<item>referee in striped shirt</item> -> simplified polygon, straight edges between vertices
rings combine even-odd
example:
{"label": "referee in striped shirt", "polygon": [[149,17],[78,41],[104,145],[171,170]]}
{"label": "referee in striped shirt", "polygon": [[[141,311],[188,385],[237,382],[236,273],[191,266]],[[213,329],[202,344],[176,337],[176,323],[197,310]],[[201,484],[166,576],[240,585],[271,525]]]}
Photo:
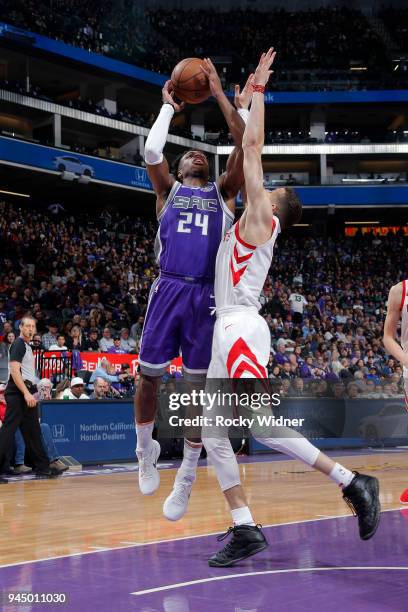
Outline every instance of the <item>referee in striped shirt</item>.
{"label": "referee in striped shirt", "polygon": [[[14,437],[17,429],[21,428],[27,450],[38,476],[47,478],[58,476],[61,472],[49,466],[49,461],[45,453],[42,443],[37,402],[33,394],[37,391],[36,385],[35,360],[30,343],[36,331],[36,320],[29,316],[21,318],[20,327],[20,335],[11,345],[9,355],[9,377],[5,392],[6,412],[3,424],[0,430],[0,474],[9,468],[9,462],[14,443]],[[2,484],[8,483],[6,479],[0,478]]]}

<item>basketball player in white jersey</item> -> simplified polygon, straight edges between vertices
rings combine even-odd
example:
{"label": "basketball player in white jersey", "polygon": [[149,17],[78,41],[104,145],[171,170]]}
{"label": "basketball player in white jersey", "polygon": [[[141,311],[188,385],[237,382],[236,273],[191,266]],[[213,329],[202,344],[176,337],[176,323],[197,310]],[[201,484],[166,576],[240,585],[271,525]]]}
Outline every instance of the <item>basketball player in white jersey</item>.
{"label": "basketball player in white jersey", "polygon": [[[216,261],[215,294],[217,319],[214,330],[211,361],[207,378],[244,378],[267,379],[266,367],[270,353],[270,333],[266,322],[258,313],[260,306],[259,297],[272,262],[274,244],[279,232],[301,219],[301,204],[292,189],[277,189],[270,193],[263,187],[263,172],[261,157],[264,140],[264,90],[270,76],[275,54],[273,48],[262,55],[254,77],[252,106],[243,139],[245,184],[247,193],[247,207],[241,218],[227,233],[219,248]],[[240,481],[239,468],[228,438],[228,427],[221,436],[219,428],[203,427],[202,436],[209,460],[214,467],[220,484],[230,508],[234,525],[221,539],[232,532],[232,537],[226,546],[209,559],[210,566],[223,567],[229,566],[266,548],[267,542],[264,535],[253,519]],[[358,516],[360,537],[365,540],[374,536],[380,518],[379,487],[377,479],[350,471],[323,454],[299,433],[287,428],[266,428],[259,439],[264,445],[283,452],[313,467],[327,475],[343,489],[343,496]]]}
{"label": "basketball player in white jersey", "polygon": [[[408,280],[404,280],[390,288],[387,309],[387,314],[384,325],[383,343],[388,352],[402,364],[403,368],[405,399],[407,409],[408,411]],[[408,488],[402,492],[400,499],[401,503],[408,504]],[[400,344],[396,341],[397,333],[397,325],[401,319],[401,331]]]}

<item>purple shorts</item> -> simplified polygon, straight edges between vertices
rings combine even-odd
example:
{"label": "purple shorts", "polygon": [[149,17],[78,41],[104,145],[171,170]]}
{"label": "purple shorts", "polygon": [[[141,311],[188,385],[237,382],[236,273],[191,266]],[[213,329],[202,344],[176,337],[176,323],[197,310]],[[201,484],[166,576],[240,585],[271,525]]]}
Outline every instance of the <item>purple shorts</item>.
{"label": "purple shorts", "polygon": [[201,377],[206,374],[211,358],[212,341],[215,316],[211,316],[211,308],[215,306],[213,282],[204,282],[193,280],[175,278],[162,273],[160,277],[156,279],[152,285],[142,334],[139,361],[141,372],[151,376],[162,376],[172,360],[182,354],[183,367],[186,378],[192,378]]}

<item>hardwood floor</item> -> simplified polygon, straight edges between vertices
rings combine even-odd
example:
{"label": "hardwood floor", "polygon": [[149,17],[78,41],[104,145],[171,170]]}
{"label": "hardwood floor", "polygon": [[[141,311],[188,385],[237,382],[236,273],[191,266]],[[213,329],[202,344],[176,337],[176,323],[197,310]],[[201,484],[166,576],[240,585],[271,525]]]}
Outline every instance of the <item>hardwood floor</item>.
{"label": "hardwood floor", "polygon": [[[183,520],[177,523],[169,523],[162,515],[162,503],[172,488],[175,472],[172,468],[161,470],[161,487],[153,497],[143,497],[138,490],[136,472],[92,476],[65,477],[55,480],[27,481],[0,486],[0,508],[1,534],[0,565],[93,551],[99,548],[115,548],[137,543],[141,544],[156,541],[218,532],[227,528],[232,521],[212,468],[200,467],[190,502],[189,512]],[[313,519],[325,516],[347,515],[349,511],[334,483],[320,474],[296,461],[267,461],[241,464],[240,469],[252,512],[256,521],[266,525]],[[382,506],[384,510],[400,507],[399,498],[401,491],[408,486],[408,452],[380,452],[375,454],[342,457],[338,460],[349,468],[374,475],[380,480]]]}

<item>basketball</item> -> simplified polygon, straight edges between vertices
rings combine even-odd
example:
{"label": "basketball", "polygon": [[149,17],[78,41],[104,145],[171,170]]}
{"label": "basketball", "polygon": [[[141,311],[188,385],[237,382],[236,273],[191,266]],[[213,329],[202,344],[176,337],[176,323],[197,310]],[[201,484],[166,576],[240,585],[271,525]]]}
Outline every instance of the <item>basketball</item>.
{"label": "basketball", "polygon": [[173,70],[171,77],[175,95],[181,100],[187,103],[196,104],[203,102],[210,96],[210,91],[208,79],[199,66],[203,64],[203,60],[199,58],[186,58],[177,64]]}

